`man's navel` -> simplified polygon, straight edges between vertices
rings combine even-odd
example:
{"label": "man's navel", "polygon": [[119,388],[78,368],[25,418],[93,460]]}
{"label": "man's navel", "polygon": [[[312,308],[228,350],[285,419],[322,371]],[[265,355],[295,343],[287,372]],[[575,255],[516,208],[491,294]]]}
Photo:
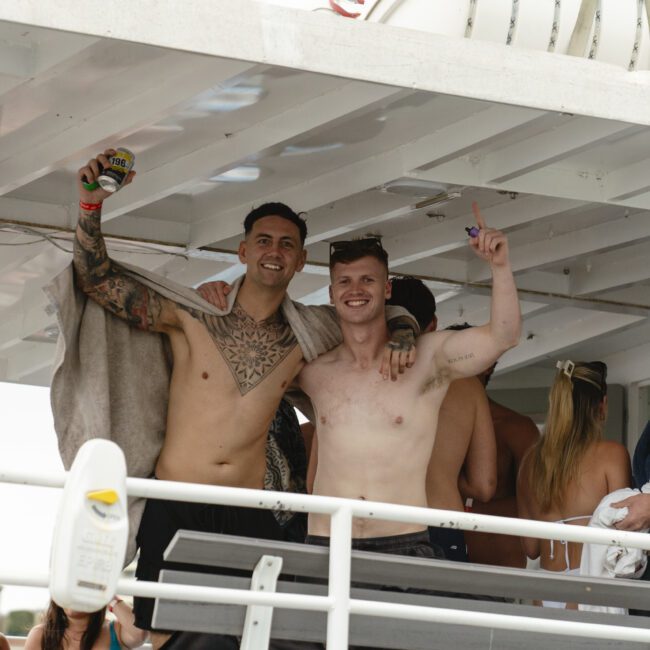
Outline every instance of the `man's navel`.
{"label": "man's navel", "polygon": [[209,374],[208,373],[204,371],[202,374],[202,378],[205,380],[207,380],[209,378]]}

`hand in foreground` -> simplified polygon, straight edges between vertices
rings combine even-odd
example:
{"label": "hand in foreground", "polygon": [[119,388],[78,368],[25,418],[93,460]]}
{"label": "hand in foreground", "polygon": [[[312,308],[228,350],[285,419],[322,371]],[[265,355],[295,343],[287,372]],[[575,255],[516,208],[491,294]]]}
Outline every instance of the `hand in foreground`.
{"label": "hand in foreground", "polygon": [[227,309],[227,297],[233,288],[228,283],[221,281],[205,282],[196,289],[203,299],[220,309],[223,310]]}
{"label": "hand in foreground", "polygon": [[391,334],[391,340],[387,342],[384,351],[380,372],[385,380],[389,379],[396,381],[399,374],[403,374],[406,368],[410,368],[414,364],[416,356],[415,336],[413,330],[408,328],[394,330]]}
{"label": "hand in foreground", "polygon": [[508,264],[509,260],[507,239],[504,233],[495,229],[488,228],[481,214],[477,202],[472,202],[472,208],[479,230],[477,237],[470,237],[470,245],[478,256],[486,261],[493,266],[504,266]]}
{"label": "hand in foreground", "polygon": [[609,504],[614,508],[619,508],[628,507],[628,514],[623,520],[615,524],[615,528],[619,530],[638,531],[646,528],[650,528],[650,494],[640,494],[631,496],[619,502]]}
{"label": "hand in foreground", "polygon": [[[110,167],[110,157],[116,153],[115,149],[109,148],[95,158],[88,161],[86,165],[78,170],[77,175],[77,182],[80,201],[85,203],[94,204],[102,203],[111,193],[99,187],[93,190],[89,190],[84,187],[84,183],[91,184],[96,181],[102,170]],[[136,172],[132,170],[124,180],[120,188],[125,186],[131,183]]]}

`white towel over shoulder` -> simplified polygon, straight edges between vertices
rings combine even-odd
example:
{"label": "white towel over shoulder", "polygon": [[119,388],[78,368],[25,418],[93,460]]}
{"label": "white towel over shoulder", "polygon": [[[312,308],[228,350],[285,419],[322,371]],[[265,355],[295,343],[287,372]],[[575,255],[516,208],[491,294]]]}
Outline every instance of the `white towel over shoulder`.
{"label": "white towel over shoulder", "polygon": [[[647,563],[647,556],[644,550],[616,545],[583,544],[580,571],[580,575],[596,577],[625,578],[639,578],[644,573]],[[623,520],[628,515],[628,507],[615,508],[610,505],[642,492],[650,494],[650,483],[646,483],[641,490],[627,488],[618,490],[605,496],[596,508],[588,525],[603,528],[613,528],[615,523]],[[579,610],[624,614],[627,610],[620,608],[580,604]],[[648,532],[647,528],[639,532]]]}

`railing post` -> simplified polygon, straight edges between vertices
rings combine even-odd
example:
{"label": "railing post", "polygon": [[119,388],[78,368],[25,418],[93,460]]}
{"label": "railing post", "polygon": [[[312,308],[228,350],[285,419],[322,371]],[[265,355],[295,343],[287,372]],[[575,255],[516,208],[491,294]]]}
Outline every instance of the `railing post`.
{"label": "railing post", "polygon": [[331,517],[330,538],[329,573],[329,595],[334,601],[333,607],[328,613],[326,650],[347,650],[348,646],[350,589],[352,516],[350,507],[342,504]]}

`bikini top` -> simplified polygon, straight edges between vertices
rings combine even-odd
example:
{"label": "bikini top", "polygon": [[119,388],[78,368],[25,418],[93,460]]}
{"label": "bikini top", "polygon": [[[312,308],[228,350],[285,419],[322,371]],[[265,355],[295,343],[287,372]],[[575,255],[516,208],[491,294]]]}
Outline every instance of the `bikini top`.
{"label": "bikini top", "polygon": [[[567,524],[570,522],[583,519],[591,519],[591,515],[586,516],[575,516],[555,521],[554,523],[562,523]],[[570,564],[568,552],[568,540],[558,540],[560,544],[564,546],[566,569],[570,569]],[[550,548],[549,559],[553,560],[555,556],[554,555],[554,540],[550,540]]]}
{"label": "bikini top", "polygon": [[119,641],[115,630],[114,621],[111,621],[109,625],[110,633],[110,646],[109,650],[121,650],[122,647]]}

